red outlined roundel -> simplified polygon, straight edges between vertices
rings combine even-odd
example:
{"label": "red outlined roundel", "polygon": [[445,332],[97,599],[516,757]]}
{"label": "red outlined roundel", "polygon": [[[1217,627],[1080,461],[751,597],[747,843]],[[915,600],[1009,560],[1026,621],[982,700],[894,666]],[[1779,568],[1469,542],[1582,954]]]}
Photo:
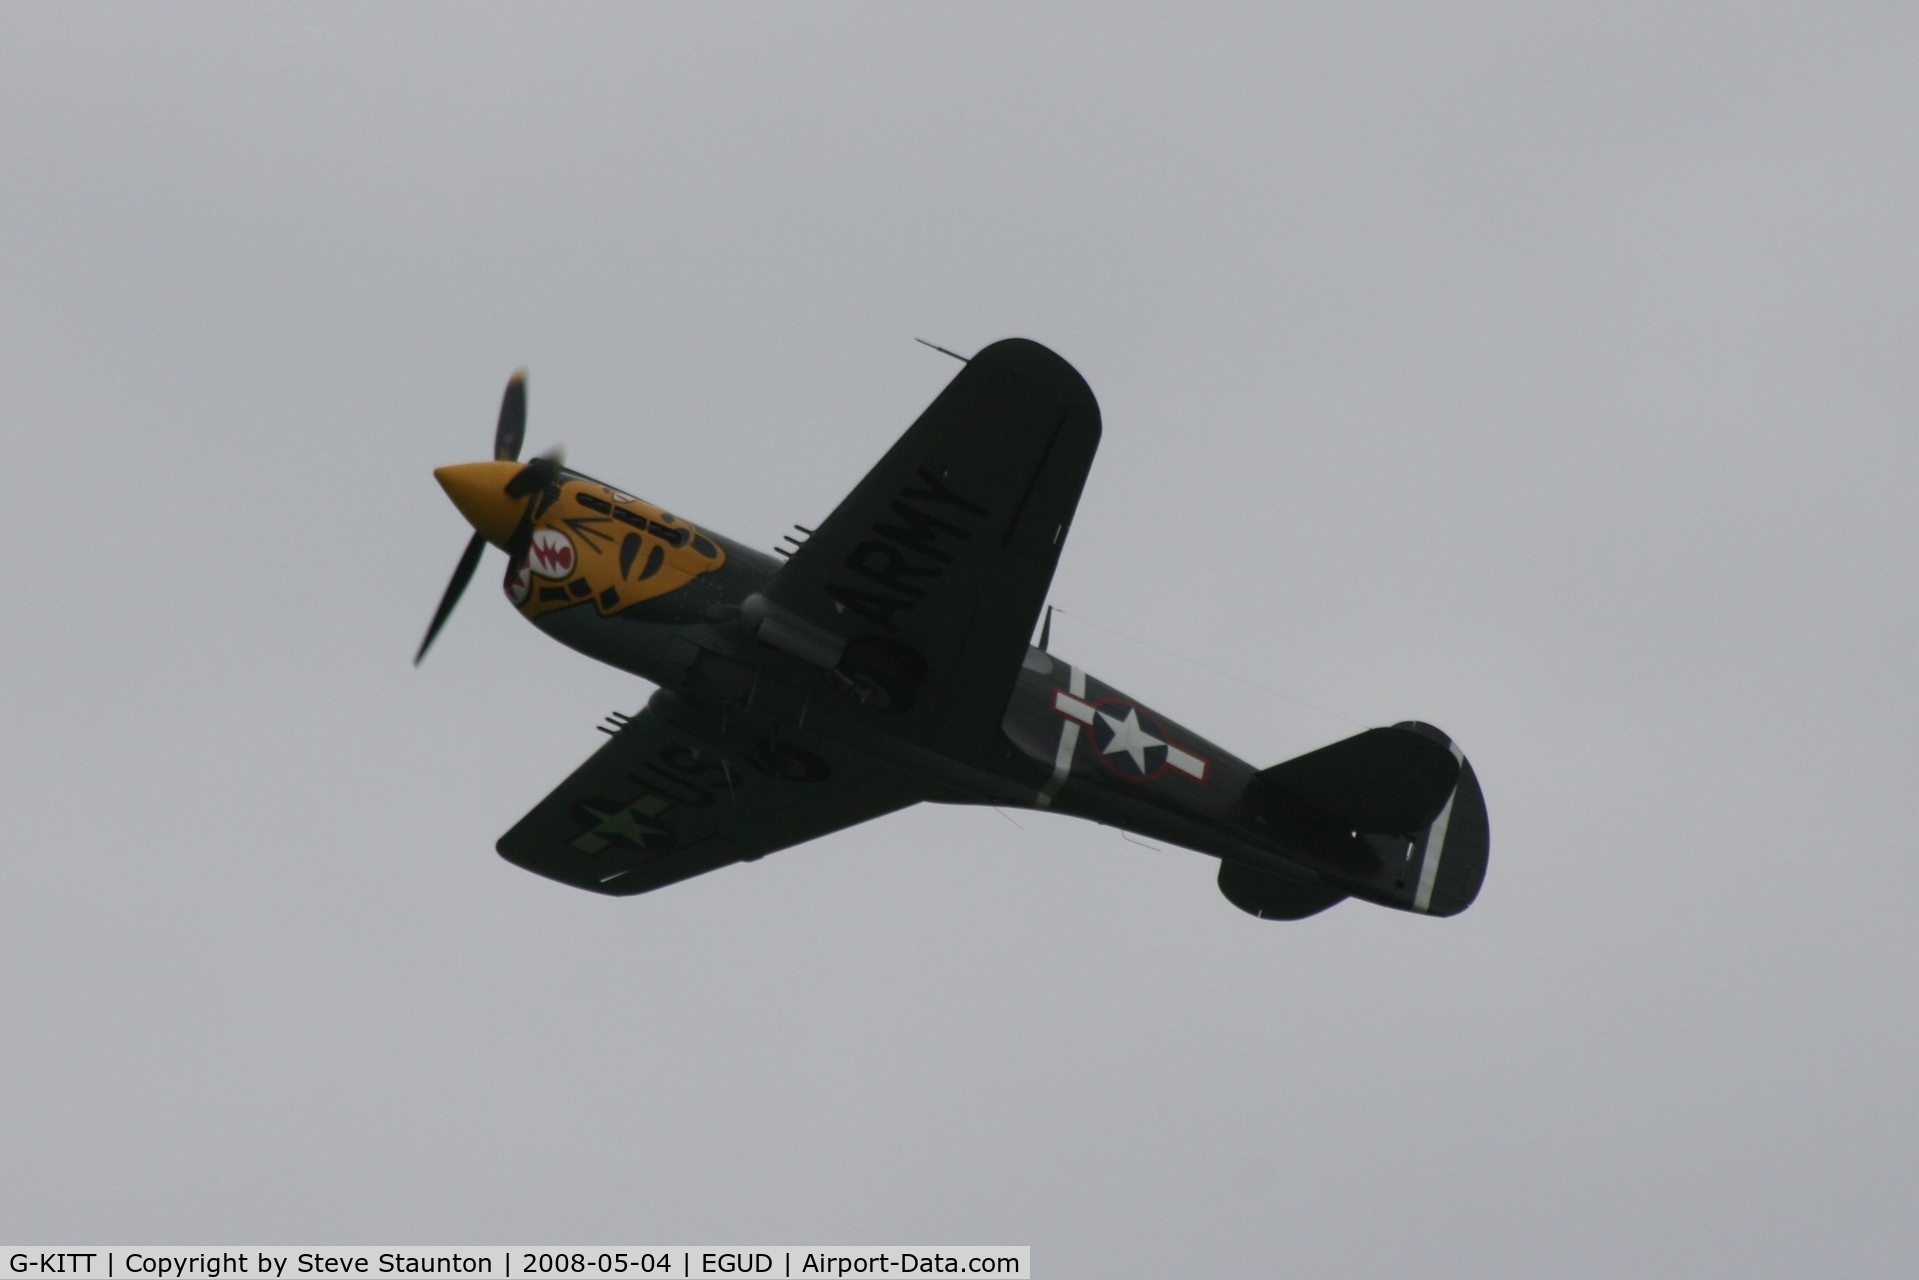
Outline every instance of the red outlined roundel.
{"label": "red outlined roundel", "polygon": [[1088,702],[1056,689],[1054,700],[1054,712],[1088,726],[1096,760],[1112,775],[1131,782],[1152,781],[1175,771],[1204,785],[1210,771],[1210,762],[1174,743],[1164,725],[1152,712],[1124,699],[1111,696]]}

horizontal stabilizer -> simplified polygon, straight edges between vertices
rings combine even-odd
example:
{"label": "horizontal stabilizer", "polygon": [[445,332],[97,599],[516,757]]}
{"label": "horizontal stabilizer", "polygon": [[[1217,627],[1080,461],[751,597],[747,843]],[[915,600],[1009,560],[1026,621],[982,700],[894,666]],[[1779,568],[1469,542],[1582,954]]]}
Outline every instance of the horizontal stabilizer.
{"label": "horizontal stabilizer", "polygon": [[[1432,725],[1411,721],[1365,732],[1257,773],[1246,788],[1246,816],[1281,848],[1349,894],[1389,906],[1440,916],[1456,914],[1471,904],[1485,877],[1490,841],[1486,805],[1473,768],[1450,738]],[[1222,871],[1221,888],[1237,905],[1244,905]]]}
{"label": "horizontal stabilizer", "polygon": [[1461,767],[1449,747],[1406,727],[1370,730],[1259,772],[1261,783],[1356,831],[1410,835],[1431,823],[1452,792]]}
{"label": "horizontal stabilizer", "polygon": [[1229,861],[1222,861],[1218,876],[1219,891],[1234,905],[1258,918],[1272,920],[1299,920],[1318,913],[1345,899],[1348,895],[1338,889],[1305,883],[1280,874]]}

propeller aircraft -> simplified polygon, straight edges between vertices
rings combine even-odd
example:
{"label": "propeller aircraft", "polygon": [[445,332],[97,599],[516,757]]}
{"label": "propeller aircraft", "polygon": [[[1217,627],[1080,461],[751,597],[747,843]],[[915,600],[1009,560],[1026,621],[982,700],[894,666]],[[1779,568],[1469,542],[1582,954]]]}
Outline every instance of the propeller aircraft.
{"label": "propeller aircraft", "polygon": [[1490,842],[1486,806],[1471,764],[1445,733],[1417,720],[1371,729],[1270,768],[1256,768],[1048,650],[1050,623],[1030,642],[1102,432],[1093,392],[1069,363],[1036,342],[1012,338],[980,350],[840,505],[779,560],[567,467],[557,451],[520,463],[528,403],[523,373],[506,386],[491,460],[441,467],[434,475],[474,531],[414,660],[423,659],[491,543],[507,553],[504,592],[519,611],[554,640],[659,686],[638,714],[611,717],[610,740],[500,839],[497,852],[528,871],[605,895],[634,895],[778,851],[923,801],[1064,812],[1218,858],[1218,888],[1232,904],[1262,919],[1301,920],[1350,897],[1418,914],[1450,916],[1470,906],[1484,878]]}

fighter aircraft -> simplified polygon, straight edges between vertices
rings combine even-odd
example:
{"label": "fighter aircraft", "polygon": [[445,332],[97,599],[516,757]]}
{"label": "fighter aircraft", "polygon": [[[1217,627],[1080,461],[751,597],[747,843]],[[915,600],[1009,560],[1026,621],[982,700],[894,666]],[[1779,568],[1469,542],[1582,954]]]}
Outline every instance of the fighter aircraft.
{"label": "fighter aircraft", "polygon": [[659,686],[639,713],[611,716],[610,740],[498,841],[498,853],[525,869],[602,895],[634,895],[775,852],[923,801],[1053,810],[1217,857],[1220,892],[1260,919],[1301,920],[1350,897],[1424,915],[1452,916],[1472,904],[1486,872],[1490,828],[1480,786],[1461,749],[1434,726],[1414,721],[1374,729],[1260,770],[1049,651],[1047,628],[1030,644],[1102,432],[1091,388],[1067,362],[1038,343],[1010,338],[980,350],[840,505],[776,559],[566,466],[557,451],[520,463],[528,402],[523,374],[506,386],[492,460],[442,467],[434,475],[474,531],[414,660],[424,657],[490,543],[507,553],[504,593],[526,618],[559,642]]}

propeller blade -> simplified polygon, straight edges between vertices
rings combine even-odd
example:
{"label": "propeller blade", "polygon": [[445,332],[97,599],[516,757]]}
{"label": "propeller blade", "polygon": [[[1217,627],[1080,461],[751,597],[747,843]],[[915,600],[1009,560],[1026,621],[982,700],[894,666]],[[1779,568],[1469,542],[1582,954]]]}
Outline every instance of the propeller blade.
{"label": "propeller blade", "polygon": [[530,504],[503,549],[507,554],[509,562],[507,575],[509,580],[517,567],[517,563],[526,556],[530,548],[533,524]]}
{"label": "propeller blade", "polygon": [[537,456],[510,479],[505,488],[506,495],[513,498],[528,498],[516,527],[503,547],[509,560],[504,580],[510,595],[512,582],[530,549],[538,494],[558,478],[563,458],[563,449],[557,446],[545,454]]}
{"label": "propeller blade", "polygon": [[517,602],[519,598],[513,591],[513,584],[526,562],[530,549],[533,524],[533,503],[529,502],[520,521],[504,547],[507,557],[507,562],[502,585],[509,597]]}
{"label": "propeller blade", "polygon": [[414,666],[419,664],[456,604],[474,573],[486,544],[484,536],[476,532],[469,542],[453,574],[414,660]]}
{"label": "propeller blade", "polygon": [[505,490],[508,497],[523,498],[538,493],[557,480],[563,467],[564,449],[557,446],[544,454],[537,456],[529,462],[506,483]]}
{"label": "propeller blade", "polygon": [[527,408],[526,391],[526,374],[524,368],[514,374],[507,384],[496,429],[495,460],[517,460],[524,441]]}

